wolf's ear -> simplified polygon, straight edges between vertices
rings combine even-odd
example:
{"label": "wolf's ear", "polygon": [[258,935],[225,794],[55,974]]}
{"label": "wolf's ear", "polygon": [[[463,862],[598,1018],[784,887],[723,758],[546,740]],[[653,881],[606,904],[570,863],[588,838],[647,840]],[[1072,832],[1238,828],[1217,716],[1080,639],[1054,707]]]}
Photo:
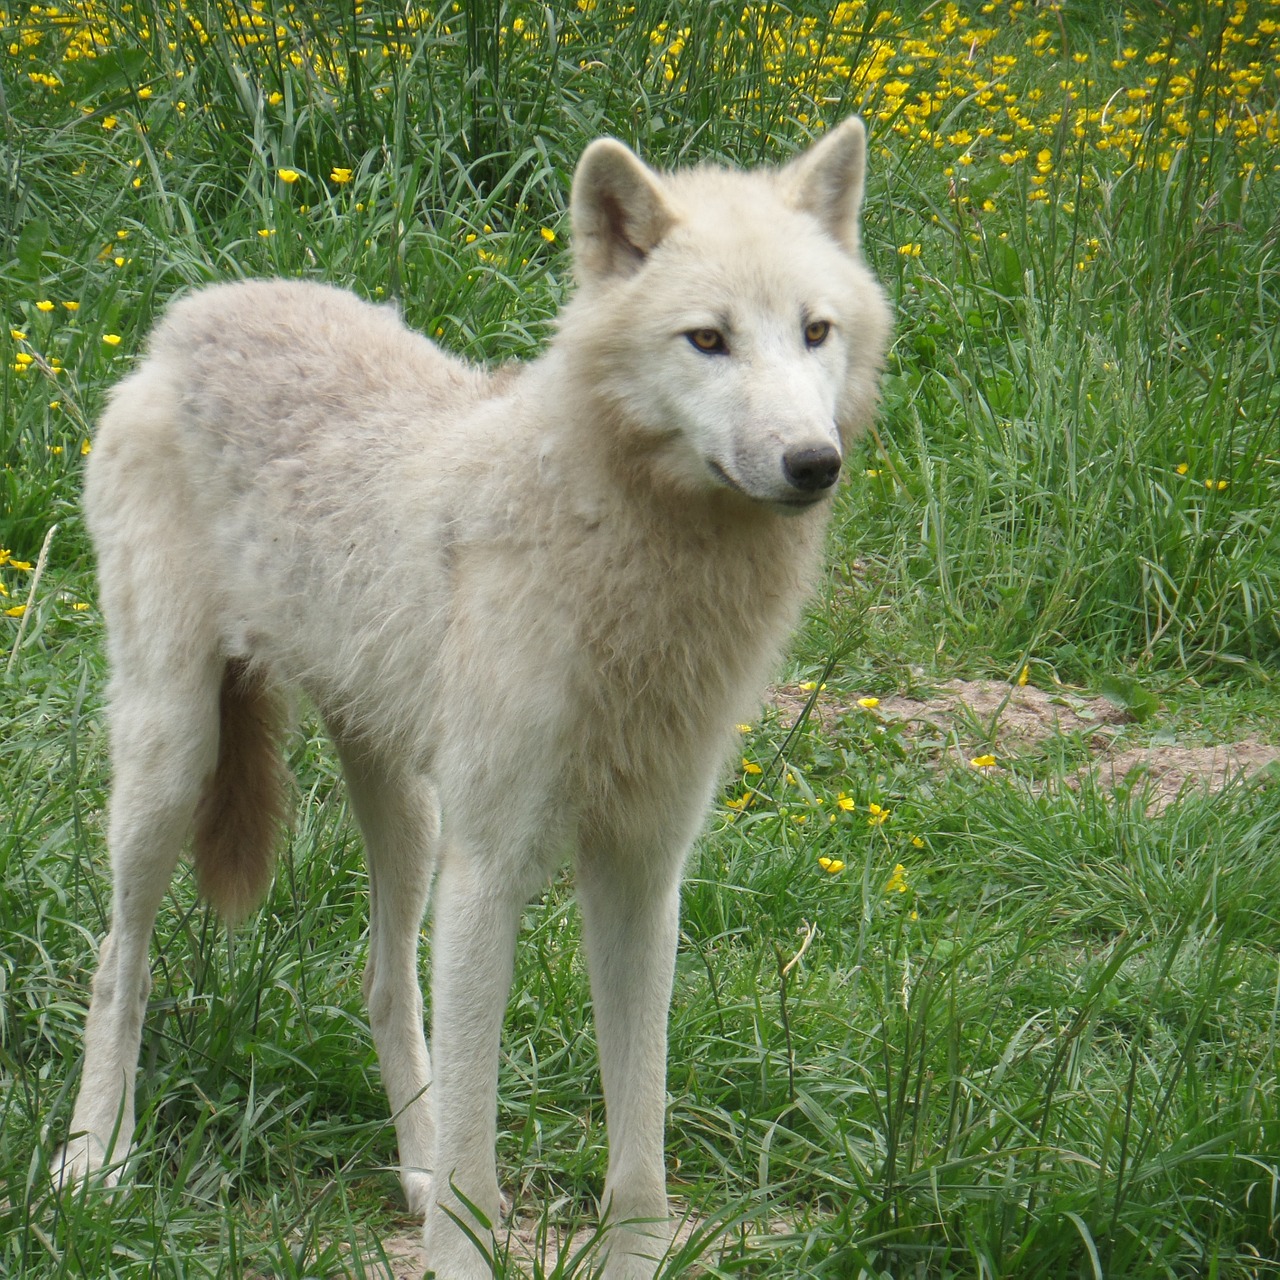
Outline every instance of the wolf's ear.
{"label": "wolf's ear", "polygon": [[797,209],[812,215],[834,239],[851,253],[858,253],[860,241],[860,212],[864,194],[866,159],[866,131],[861,119],[855,116],[847,119],[782,170],[782,177],[789,187],[789,202]]}
{"label": "wolf's ear", "polygon": [[582,281],[634,273],[676,220],[656,175],[633,152],[617,140],[605,138],[593,142],[583,153],[574,176],[571,197],[573,245],[578,274]]}

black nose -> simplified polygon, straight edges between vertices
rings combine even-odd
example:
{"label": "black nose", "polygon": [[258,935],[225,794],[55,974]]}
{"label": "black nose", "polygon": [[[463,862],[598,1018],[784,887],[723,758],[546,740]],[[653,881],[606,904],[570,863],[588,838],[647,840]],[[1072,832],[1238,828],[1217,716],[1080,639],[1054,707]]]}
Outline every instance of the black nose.
{"label": "black nose", "polygon": [[841,466],[841,458],[839,452],[831,446],[797,449],[784,455],[783,468],[787,479],[792,486],[804,492],[816,492],[830,487],[836,482]]}

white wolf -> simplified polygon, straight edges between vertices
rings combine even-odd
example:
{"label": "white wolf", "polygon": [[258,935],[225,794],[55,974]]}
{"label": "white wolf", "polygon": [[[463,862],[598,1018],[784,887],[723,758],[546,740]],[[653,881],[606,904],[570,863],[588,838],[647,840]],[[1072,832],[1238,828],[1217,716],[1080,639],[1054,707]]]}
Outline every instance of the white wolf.
{"label": "white wolf", "polygon": [[[64,1177],[113,1176],[132,1141],[136,1063],[149,986],[148,948],[157,908],[189,833],[200,889],[229,920],[244,916],[263,892],[282,810],[281,693],[301,688],[321,712],[336,743],[367,850],[372,903],[365,990],[410,1204],[425,1215],[427,1265],[445,1280],[491,1275],[474,1242],[501,1213],[494,1154],[500,1034],[521,908],[566,855],[575,867],[598,1031],[610,1153],[603,1195],[609,1280],[653,1276],[668,1239],[663,1153],[666,1024],[676,948],[680,872],[741,718],[751,715],[819,566],[831,497],[847,444],[872,416],[890,324],[885,299],[859,254],[866,145],[862,122],[850,118],[784,168],[745,173],[710,166],[660,175],[613,139],[591,144],[576,170],[570,206],[579,286],[546,353],[517,371],[488,372],[451,359],[385,309],[319,284],[267,280],[215,286],[177,303],[154,333],[146,359],[113,393],[90,457],[84,500],[98,558],[110,662],[112,919],[93,986],[80,1091],[58,1169]],[[433,880],[432,1062],[424,1039],[416,941]]]}

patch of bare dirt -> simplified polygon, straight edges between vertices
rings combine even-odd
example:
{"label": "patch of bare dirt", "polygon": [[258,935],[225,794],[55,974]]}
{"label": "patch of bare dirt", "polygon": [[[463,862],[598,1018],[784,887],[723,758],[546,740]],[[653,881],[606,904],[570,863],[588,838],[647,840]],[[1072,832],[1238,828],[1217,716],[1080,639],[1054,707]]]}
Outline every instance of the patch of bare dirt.
{"label": "patch of bare dirt", "polygon": [[[597,1232],[587,1223],[571,1231],[558,1231],[553,1228],[543,1229],[538,1219],[519,1215],[511,1222],[508,1229],[510,1234],[501,1238],[510,1247],[510,1257],[525,1274],[533,1274],[533,1263],[537,1259],[543,1274],[552,1274],[560,1258],[573,1259],[582,1250],[593,1244]],[[420,1227],[382,1238],[381,1247],[390,1267],[379,1273],[387,1280],[421,1280],[425,1267],[422,1249],[422,1235]],[[699,1227],[699,1221],[687,1216],[677,1227],[675,1238],[677,1247],[687,1241]],[[379,1266],[376,1253],[363,1261],[367,1270]],[[583,1275],[592,1274],[591,1266],[579,1267]]]}
{"label": "patch of bare dirt", "polygon": [[[384,1237],[380,1245],[390,1267],[381,1273],[390,1280],[422,1280],[425,1269],[422,1247],[422,1232],[421,1227]],[[370,1270],[377,1265],[373,1256],[364,1260],[366,1274],[377,1274]]]}
{"label": "patch of bare dirt", "polygon": [[[1044,691],[1031,685],[1019,686],[993,680],[952,681],[934,687],[927,694],[890,696],[876,700],[871,709],[854,702],[833,699],[821,690],[810,713],[828,730],[841,716],[871,712],[884,721],[903,723],[909,738],[925,748],[932,743],[948,742],[955,755],[974,755],[998,743],[1006,756],[1023,753],[1057,736],[1076,734],[1104,749],[1131,718],[1124,709],[1103,698],[1091,698],[1065,690]],[[814,695],[798,686],[781,686],[771,692],[769,701],[785,722],[797,720]]]}
{"label": "patch of bare dirt", "polygon": [[894,696],[881,700],[875,710],[883,718],[934,727],[955,736],[957,749],[964,752],[1000,743],[1009,755],[1032,748],[1054,737],[1077,734],[1107,743],[1130,717],[1124,709],[1102,698],[1089,698],[1066,691],[1047,692],[1030,685],[1019,686],[993,680],[952,681],[938,687],[927,699],[910,696]]}
{"label": "patch of bare dirt", "polygon": [[1130,785],[1142,788],[1148,808],[1161,810],[1189,790],[1199,788],[1212,793],[1235,781],[1250,779],[1267,769],[1280,770],[1280,748],[1251,739],[1229,744],[1185,747],[1164,745],[1133,748],[1105,756],[1095,764],[1094,771],[1100,783],[1107,788]]}
{"label": "patch of bare dirt", "polygon": [[[870,709],[819,692],[811,713],[829,731],[841,717],[870,710],[884,721],[902,724],[908,740],[957,764],[991,751],[999,764],[1035,751],[1055,737],[1071,736],[1088,748],[1092,758],[1071,783],[1091,773],[1102,787],[1113,790],[1124,785],[1141,789],[1149,808],[1160,810],[1185,792],[1199,787],[1215,792],[1235,780],[1252,778],[1268,768],[1280,772],[1280,748],[1250,737],[1230,744],[1184,745],[1174,742],[1124,748],[1117,744],[1133,716],[1123,707],[1103,697],[1090,697],[1065,689],[1044,690],[992,680],[944,682],[926,694],[883,697]],[[798,719],[814,694],[797,686],[780,686],[768,699],[785,723]]]}
{"label": "patch of bare dirt", "polygon": [[[1033,686],[1019,686],[993,680],[955,680],[933,687],[927,695],[895,695],[877,700],[873,711],[884,720],[899,721],[935,737],[938,730],[957,736],[957,744],[999,738],[1015,746],[1032,746],[1053,736],[1076,732],[1088,733],[1125,723],[1129,717],[1123,709],[1101,698],[1090,698],[1067,691],[1045,692]],[[798,719],[814,694],[800,686],[788,685],[772,689],[768,701],[786,722]],[[864,710],[858,703],[833,699],[820,690],[811,713],[825,727],[830,727],[839,717]]]}

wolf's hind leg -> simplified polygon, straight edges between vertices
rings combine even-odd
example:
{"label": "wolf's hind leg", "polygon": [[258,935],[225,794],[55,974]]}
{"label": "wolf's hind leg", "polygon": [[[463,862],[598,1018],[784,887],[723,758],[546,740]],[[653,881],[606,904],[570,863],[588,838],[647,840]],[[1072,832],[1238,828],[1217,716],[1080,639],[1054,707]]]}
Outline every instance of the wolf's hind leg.
{"label": "wolf's hind leg", "polygon": [[411,1212],[424,1215],[430,1202],[435,1135],[430,1089],[431,1067],[424,1031],[423,1002],[418,975],[419,935],[428,897],[440,824],[437,804],[429,786],[421,778],[339,743],[351,804],[365,841],[370,881],[370,944],[364,986],[371,1027],[396,1128],[402,1183]]}
{"label": "wolf's hind leg", "polygon": [[218,741],[218,696],[222,665],[213,658],[203,661],[187,652],[144,675],[124,669],[114,677],[109,712],[113,774],[108,833],[113,888],[110,932],[102,943],[86,1025],[83,1071],[66,1146],[53,1158],[54,1178],[74,1181],[105,1165],[107,1182],[115,1182],[114,1165],[128,1152],[134,1128],[134,1092],[141,1033],[150,986],[148,950],[156,915],[193,818],[202,787],[215,763]]}

